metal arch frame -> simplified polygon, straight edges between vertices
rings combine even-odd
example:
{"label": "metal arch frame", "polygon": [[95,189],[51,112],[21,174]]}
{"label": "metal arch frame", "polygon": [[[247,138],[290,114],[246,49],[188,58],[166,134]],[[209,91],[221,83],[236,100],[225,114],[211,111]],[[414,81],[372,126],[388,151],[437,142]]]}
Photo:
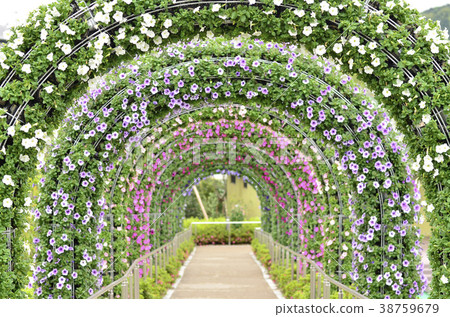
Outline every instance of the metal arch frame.
{"label": "metal arch frame", "polygon": [[[173,141],[170,143],[165,143],[164,147],[166,148],[171,146],[175,144],[177,138],[173,138]],[[162,150],[152,159],[157,159],[161,154],[163,152]],[[313,167],[314,165],[318,164],[316,159],[314,159],[313,162],[307,164],[312,164]],[[141,157],[142,159],[142,154],[137,157],[137,161],[139,161]],[[288,152],[292,161],[292,155],[288,149],[287,154]],[[330,194],[331,193],[327,192],[328,200],[330,200]],[[296,186],[294,182],[289,178],[290,182]],[[205,145],[215,144],[219,144],[217,143],[208,143]],[[287,173],[286,172],[283,167],[282,169],[285,175]],[[329,169],[330,173],[334,173],[330,167]],[[192,135],[195,133],[190,133],[186,135],[188,136]],[[341,186],[336,186],[338,191],[340,187]],[[226,142],[219,142],[223,144],[228,143]],[[321,152],[325,158],[327,157],[325,156],[324,156],[323,152]],[[315,171],[316,170],[318,168],[314,167]],[[119,173],[116,174],[116,178],[117,180],[117,176]],[[292,150],[293,145],[290,147]],[[142,137],[146,139],[146,136]],[[190,151],[192,149],[190,149],[186,151]],[[266,153],[262,152],[266,155],[268,154]],[[312,158],[315,155],[311,155]],[[324,183],[323,179],[321,183]],[[293,189],[295,193],[295,188],[293,188]],[[320,151],[320,148],[317,150]],[[310,150],[309,147],[308,150]],[[238,143],[241,144],[243,143]],[[331,210],[330,213],[331,215]]]}
{"label": "metal arch frame", "polygon": [[[438,116],[442,119],[440,116],[440,115]],[[447,136],[447,140],[448,142],[448,138]],[[433,110],[435,110],[434,108]],[[434,59],[433,58],[433,60],[434,60]],[[434,66],[435,66],[435,65],[434,64]],[[447,134],[446,133],[446,135],[447,135]]]}
{"label": "metal arch frame", "polygon": [[[159,187],[159,190],[157,196],[158,197],[162,195],[161,192],[161,190],[165,191],[166,189],[167,188],[163,188]],[[273,174],[275,169],[273,167],[271,170],[272,176],[275,175]],[[313,197],[314,197],[314,194],[312,193],[309,194]],[[141,180],[143,179],[144,175],[141,175]],[[175,161],[173,160],[168,164],[170,165],[172,161]],[[278,190],[274,190],[277,192],[278,194]],[[162,173],[161,176],[165,174],[163,173]],[[329,200],[329,196],[328,194],[328,198]],[[342,218],[341,216],[341,220],[342,222]],[[285,207],[282,208],[285,209]],[[187,150],[188,151],[191,149]],[[314,215],[313,218],[315,217]],[[271,187],[273,187],[272,185]],[[332,215],[331,213],[330,215]],[[289,206],[289,203],[288,204]],[[278,235],[278,232],[277,233]]]}
{"label": "metal arch frame", "polygon": [[[227,0],[225,1],[204,1],[200,2],[188,1],[182,1],[172,5],[168,5],[164,8],[160,7],[155,10],[147,10],[143,13],[126,17],[126,21],[130,22],[146,13],[158,13],[169,9],[194,6],[205,6],[212,3],[224,3],[227,5],[242,5],[242,2],[238,1]],[[113,30],[121,24],[116,22],[109,25],[105,28],[101,28],[97,31],[80,41],[74,48],[68,57],[72,56],[75,53],[82,47],[83,47],[92,39],[97,37],[100,33],[105,31],[107,32]],[[37,87],[32,94],[33,97],[42,85],[56,69],[52,66],[43,76],[45,80],[40,79]],[[68,18],[74,18],[79,16],[88,12],[92,16],[92,11],[97,6],[96,2],[88,7],[73,14]],[[444,81],[448,81],[443,71],[434,58],[431,58],[434,68],[438,70],[438,72],[444,74]],[[17,119],[11,123],[14,124],[21,115],[28,102],[27,101],[19,107],[20,114],[17,116],[15,112],[13,119]],[[365,1],[364,6],[367,10],[374,12],[379,11],[370,5],[370,1]],[[438,112],[434,112],[439,123],[439,128],[445,128],[445,124],[442,126],[440,121],[445,122]],[[296,6],[280,4],[280,10],[293,9],[297,8]],[[7,75],[0,85],[2,87],[11,80],[12,74],[11,76]],[[389,17],[388,24],[397,29],[399,25]],[[448,135],[444,129],[443,133],[446,135],[448,145],[450,142]],[[32,48],[22,60],[26,60],[33,48]],[[353,33],[358,34],[357,31],[352,30]],[[413,42],[414,43],[414,37],[410,35]],[[261,5],[261,2],[257,1],[256,3]],[[61,58],[58,62],[60,62],[65,58]],[[227,24],[225,20],[223,24]],[[76,0],[75,3],[77,5]]]}

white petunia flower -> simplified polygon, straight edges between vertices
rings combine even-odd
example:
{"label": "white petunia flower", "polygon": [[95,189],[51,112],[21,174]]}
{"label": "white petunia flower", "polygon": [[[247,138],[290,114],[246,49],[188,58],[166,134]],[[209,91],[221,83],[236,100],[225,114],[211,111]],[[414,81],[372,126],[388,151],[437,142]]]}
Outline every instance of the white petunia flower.
{"label": "white petunia flower", "polygon": [[166,19],[164,23],[164,27],[166,28],[170,28],[172,25],[172,20],[170,19]]}
{"label": "white petunia flower", "polygon": [[20,154],[19,156],[19,160],[25,163],[29,161],[30,159],[28,155],[24,155]]}
{"label": "white petunia flower", "polygon": [[434,166],[432,162],[430,161],[428,161],[424,163],[423,168],[426,172],[431,172],[434,168]]}
{"label": "white petunia flower", "polygon": [[46,133],[44,133],[41,129],[37,129],[35,132],[35,137],[38,139],[44,139],[46,137]]}
{"label": "white petunia flower", "polygon": [[440,281],[444,284],[447,284],[448,283],[448,279],[449,278],[445,277],[445,275],[442,275],[441,279],[440,277]]}
{"label": "white petunia flower", "polygon": [[440,154],[447,152],[450,148],[447,144],[444,144],[436,146],[436,151],[439,155]]}
{"label": "white petunia flower", "polygon": [[81,76],[83,76],[87,74],[89,72],[90,68],[86,65],[81,65],[83,66],[79,66],[77,70],[77,74]]}
{"label": "white petunia flower", "polygon": [[68,27],[68,26],[64,24],[60,24],[59,27],[61,32],[66,33],[69,35],[75,35],[75,32]]}
{"label": "white petunia flower", "polygon": [[283,0],[273,0],[274,5],[276,6],[280,6],[283,2]]}
{"label": "white petunia flower", "polygon": [[375,67],[376,67],[380,65],[380,60],[378,57],[376,58],[373,60],[372,60],[371,64]]}
{"label": "white petunia flower", "polygon": [[160,45],[162,42],[162,38],[160,36],[156,36],[158,37],[154,38],[154,42],[156,45]]}
{"label": "white petunia flower", "polygon": [[22,71],[29,74],[30,72],[31,74],[31,65],[29,64],[24,64],[21,69]]}
{"label": "white petunia flower", "polygon": [[384,24],[383,22],[382,22],[378,24],[376,31],[376,33],[380,33],[379,34],[384,32],[383,28]]}
{"label": "white petunia flower", "polygon": [[71,53],[72,51],[72,49],[70,45],[68,44],[63,44],[61,48],[62,51],[67,55]]}
{"label": "white petunia flower", "polygon": [[62,71],[65,71],[66,70],[68,66],[66,62],[62,62],[58,65],[58,69]]}
{"label": "white petunia flower", "polygon": [[434,160],[439,163],[442,163],[444,160],[444,156],[441,154],[437,156],[437,158],[436,156]]}
{"label": "white petunia flower", "polygon": [[321,10],[324,11],[328,11],[330,7],[329,3],[325,1],[322,1],[320,4]]}
{"label": "white petunia flower", "polygon": [[9,175],[4,175],[3,179],[2,180],[2,181],[5,185],[14,186],[14,183],[11,176]]}
{"label": "white petunia flower", "polygon": [[212,7],[212,12],[218,12],[220,10],[221,6],[220,4],[214,4]]}
{"label": "white petunia flower", "polygon": [[34,138],[28,139],[22,139],[22,145],[27,149],[33,147],[35,147],[36,146],[38,141],[37,139],[33,137]]}
{"label": "white petunia flower", "polygon": [[302,33],[306,36],[309,36],[312,32],[312,28],[309,26],[305,26]]}
{"label": "white petunia flower", "polygon": [[365,47],[364,45],[360,45],[358,48],[358,52],[362,55],[364,55],[366,52]]}
{"label": "white petunia flower", "polygon": [[29,129],[31,128],[31,124],[29,123],[28,123],[24,125],[20,128],[20,131],[22,131],[26,133],[28,133]]}
{"label": "white petunia flower", "polygon": [[427,212],[433,212],[435,208],[433,204],[428,204],[427,208]]}
{"label": "white petunia flower", "polygon": [[419,104],[419,107],[422,109],[424,109],[426,105],[426,102],[425,101],[421,101]]}
{"label": "white petunia flower", "polygon": [[432,43],[430,47],[432,53],[436,54],[439,53],[439,47],[433,43]]}
{"label": "white petunia flower", "polygon": [[137,44],[140,40],[138,36],[136,35],[132,36],[130,39],[130,43],[135,44]]}
{"label": "white petunia flower", "polygon": [[24,206],[27,207],[31,206],[32,200],[30,197],[26,197],[25,200]]}
{"label": "white petunia flower", "polygon": [[395,6],[395,2],[394,1],[390,1],[386,3],[386,5],[389,9],[393,10],[391,9]]}
{"label": "white petunia flower", "polygon": [[305,11],[303,10],[295,9],[293,12],[296,16],[301,17],[303,17],[305,15]]}
{"label": "white petunia flower", "polygon": [[334,52],[339,54],[340,53],[343,51],[343,47],[342,44],[338,43],[335,43],[333,47],[333,50]]}
{"label": "white petunia flower", "polygon": [[320,56],[326,53],[326,49],[324,45],[320,45],[316,48],[315,53]]}
{"label": "white petunia flower", "polygon": [[124,13],[120,11],[116,11],[114,15],[113,14],[113,18],[116,22],[120,23],[125,22],[126,19],[124,19],[123,14]]}
{"label": "white petunia flower", "polygon": [[254,5],[256,2],[256,0],[249,0],[249,5]]}
{"label": "white petunia flower", "polygon": [[352,36],[349,41],[351,45],[351,46],[356,47],[360,45],[360,41],[359,37],[355,36]]}
{"label": "white petunia flower", "polygon": [[368,44],[368,48],[371,50],[375,49],[377,47],[377,43],[375,42],[371,42]]}
{"label": "white petunia flower", "polygon": [[328,11],[331,16],[337,16],[339,11],[338,10],[336,7],[330,7],[330,9]]}
{"label": "white petunia flower", "polygon": [[388,88],[384,88],[382,93],[386,98],[392,95],[391,94],[391,93],[389,89]]}
{"label": "white petunia flower", "polygon": [[9,128],[8,126],[7,133],[8,135],[13,136],[15,135],[15,128],[14,126],[10,126]]}
{"label": "white petunia flower", "polygon": [[48,35],[48,31],[46,29],[42,29],[40,35],[41,40],[43,43],[46,39]]}
{"label": "white petunia flower", "polygon": [[161,37],[164,38],[164,39],[169,37],[170,33],[168,30],[164,30],[161,34]]}
{"label": "white petunia flower", "polygon": [[422,116],[422,121],[426,124],[428,124],[431,120],[432,119],[430,114],[426,114]]}
{"label": "white petunia flower", "polygon": [[369,66],[365,66],[364,68],[364,72],[368,74],[372,74],[373,73],[373,69]]}
{"label": "white petunia flower", "polygon": [[123,55],[127,52],[122,48],[124,47],[119,46],[114,48],[115,52],[118,56]]}
{"label": "white petunia flower", "polygon": [[148,27],[154,27],[156,23],[156,19],[154,19],[154,17],[152,15],[148,14],[144,14],[143,17],[144,21],[144,25]]}
{"label": "white petunia flower", "polygon": [[44,88],[44,90],[49,94],[51,94],[53,91],[53,85],[50,85]]}
{"label": "white petunia flower", "polygon": [[46,58],[50,61],[53,61],[53,53],[49,53]]}
{"label": "white petunia flower", "polygon": [[13,206],[13,201],[9,198],[7,198],[3,200],[3,207],[7,208],[11,208],[12,204]]}

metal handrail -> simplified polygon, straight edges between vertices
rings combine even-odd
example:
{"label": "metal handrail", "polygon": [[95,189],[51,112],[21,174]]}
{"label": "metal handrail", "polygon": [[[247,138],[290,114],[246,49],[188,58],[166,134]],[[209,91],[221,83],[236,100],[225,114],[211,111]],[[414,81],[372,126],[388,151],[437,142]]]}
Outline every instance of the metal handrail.
{"label": "metal handrail", "polygon": [[[272,262],[291,268],[291,280],[294,280],[294,273],[298,280],[300,276],[306,277],[307,262],[309,263],[310,273],[310,298],[313,299],[319,298],[328,299],[330,298],[330,286],[333,285],[337,286],[338,290],[338,298],[343,299],[343,291],[351,294],[353,298],[362,299],[369,299],[367,297],[328,276],[315,262],[299,253],[292,250],[276,241],[274,241],[271,235],[260,228],[255,228],[255,239],[264,244],[268,247]],[[297,264],[297,270],[295,270],[295,264]]]}
{"label": "metal handrail", "polygon": [[[181,243],[190,239],[192,235],[192,230],[190,226],[187,230],[177,233],[172,240],[149,253],[140,257],[133,262],[123,276],[115,281],[104,287],[89,297],[87,299],[97,299],[108,291],[109,293],[109,299],[113,299],[114,295],[113,291],[115,286],[121,285],[122,288],[121,293],[121,299],[139,299],[139,294],[140,290],[139,286],[139,282],[141,278],[140,269],[141,262],[143,262],[142,269],[143,267],[143,277],[146,279],[149,273],[151,278],[153,275],[152,269],[154,264],[155,269],[154,274],[157,280],[158,266],[165,268],[168,263],[170,256],[176,256],[176,253]],[[150,263],[146,263],[148,259]],[[148,268],[150,272],[146,272]]]}

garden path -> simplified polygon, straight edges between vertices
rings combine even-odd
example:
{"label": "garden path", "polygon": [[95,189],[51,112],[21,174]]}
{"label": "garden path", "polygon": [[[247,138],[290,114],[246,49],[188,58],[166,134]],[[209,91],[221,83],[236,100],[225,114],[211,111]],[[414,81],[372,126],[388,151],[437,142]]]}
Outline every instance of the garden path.
{"label": "garden path", "polygon": [[264,278],[261,270],[251,255],[252,251],[250,245],[221,246],[198,246],[190,262],[187,266],[181,279],[170,298],[176,299],[187,298],[191,299],[195,298],[214,299],[277,299],[276,295]]}

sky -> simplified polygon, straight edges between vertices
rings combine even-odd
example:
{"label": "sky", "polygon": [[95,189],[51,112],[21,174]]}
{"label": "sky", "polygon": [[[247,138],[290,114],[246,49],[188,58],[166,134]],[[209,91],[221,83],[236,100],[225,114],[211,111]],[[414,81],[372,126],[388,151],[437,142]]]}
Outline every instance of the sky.
{"label": "sky", "polygon": [[[6,25],[11,26],[19,24],[19,21],[25,20],[28,15],[28,13],[43,4],[53,3],[56,0],[8,0],[2,0],[3,4],[0,4],[0,25]],[[450,0],[406,0],[412,7],[417,9],[421,12],[430,8],[450,4]]]}

